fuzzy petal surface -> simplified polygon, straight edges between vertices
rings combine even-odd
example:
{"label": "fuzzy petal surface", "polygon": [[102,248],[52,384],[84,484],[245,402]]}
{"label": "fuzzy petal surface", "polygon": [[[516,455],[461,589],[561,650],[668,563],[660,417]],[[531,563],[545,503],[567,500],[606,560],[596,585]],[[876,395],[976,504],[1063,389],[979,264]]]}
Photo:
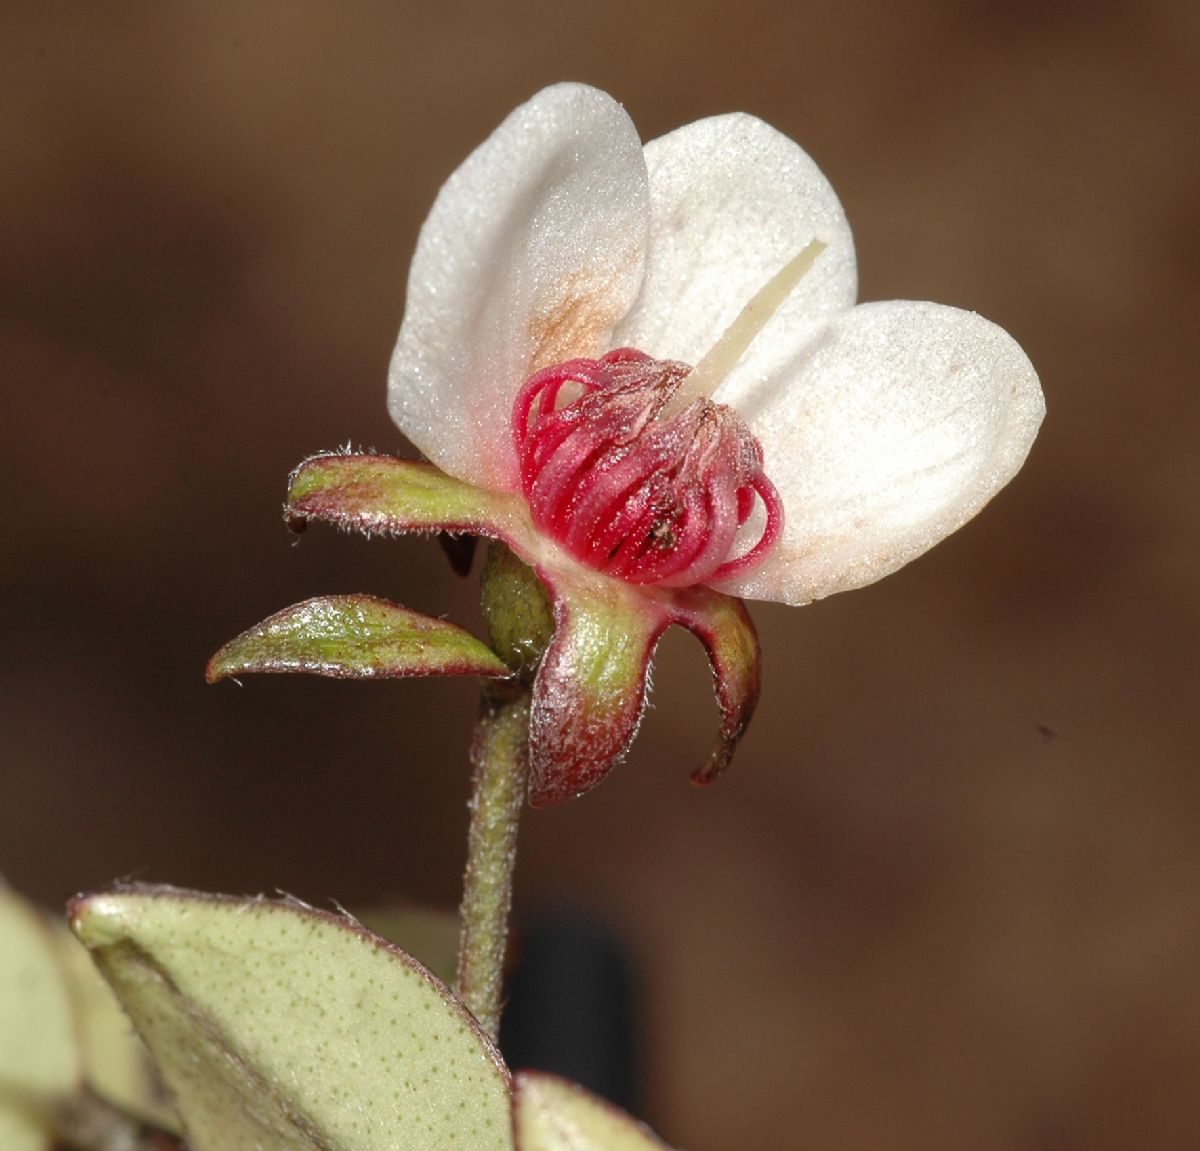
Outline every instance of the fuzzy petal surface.
{"label": "fuzzy petal surface", "polygon": [[730,114],[694,122],[645,145],[650,180],[651,224],[645,277],[636,304],[614,332],[614,346],[631,345],[652,355],[696,364],[759,289],[814,238],[822,238],[829,246],[761,335],[758,343],[781,337],[794,342],[825,315],[854,305],[857,279],[853,239],[841,205],[829,181],[799,145],[752,115]]}
{"label": "fuzzy petal surface", "polygon": [[639,137],[624,109],[607,94],[580,84],[561,84],[543,90],[513,112],[445,183],[422,229],[411,266],[405,315],[389,371],[389,411],[406,435],[431,460],[452,476],[489,488],[511,491],[519,487],[511,435],[511,409],[517,390],[535,369],[576,356],[597,354],[607,346],[611,329],[632,304],[641,282],[648,218],[648,180]]}
{"label": "fuzzy petal surface", "polygon": [[833,317],[787,359],[780,354],[758,374],[737,368],[714,397],[735,406],[763,446],[766,471],[784,500],[784,537],[760,566],[718,586],[730,595],[799,604],[871,583],[920,555],[977,513],[1017,471],[1028,452],[1044,414],[1044,402],[1035,371],[1023,351],[1005,331],[976,314],[931,303],[896,301],[862,305]]}

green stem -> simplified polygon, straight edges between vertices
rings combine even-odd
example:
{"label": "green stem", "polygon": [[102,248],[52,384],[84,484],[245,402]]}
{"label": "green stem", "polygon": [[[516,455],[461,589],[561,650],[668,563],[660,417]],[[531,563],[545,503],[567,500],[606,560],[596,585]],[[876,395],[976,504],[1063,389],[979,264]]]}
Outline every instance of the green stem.
{"label": "green stem", "polygon": [[471,751],[473,773],[468,850],[460,915],[461,924],[457,993],[493,1040],[498,1034],[519,816],[525,801],[527,778],[530,692],[528,687],[485,690]]}

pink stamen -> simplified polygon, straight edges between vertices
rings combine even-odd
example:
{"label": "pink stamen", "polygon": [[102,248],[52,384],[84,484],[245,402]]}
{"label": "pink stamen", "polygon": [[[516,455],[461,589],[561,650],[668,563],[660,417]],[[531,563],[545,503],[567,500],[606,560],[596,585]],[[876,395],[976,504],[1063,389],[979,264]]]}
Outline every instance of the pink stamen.
{"label": "pink stamen", "polygon": [[[622,347],[596,360],[578,359],[544,369],[526,381],[513,407],[513,432],[525,495],[536,524],[581,562],[633,583],[684,586],[727,578],[761,561],[782,533],[783,511],[778,494],[763,472],[761,448],[733,410],[700,397],[668,415],[670,400],[691,371],[685,364],[656,360],[634,349]],[[738,533],[761,500],[767,518],[763,533],[743,554],[730,559]],[[563,404],[563,391],[569,384],[577,395]]]}

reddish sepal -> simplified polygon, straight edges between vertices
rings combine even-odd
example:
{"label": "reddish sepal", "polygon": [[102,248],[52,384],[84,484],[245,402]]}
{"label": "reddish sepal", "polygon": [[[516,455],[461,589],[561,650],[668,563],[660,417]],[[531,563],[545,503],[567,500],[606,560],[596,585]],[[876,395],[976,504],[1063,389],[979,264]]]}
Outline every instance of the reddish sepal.
{"label": "reddish sepal", "polygon": [[289,479],[285,518],[294,531],[311,518],[365,534],[399,534],[409,532],[441,532],[495,538],[519,546],[528,538],[528,520],[522,501],[510,495],[475,487],[445,474],[431,464],[382,455],[330,453],[311,457],[294,470]]}
{"label": "reddish sepal", "polygon": [[676,597],[674,621],[692,632],[705,647],[714,679],[714,687],[721,712],[721,724],[717,740],[708,760],[691,775],[692,782],[702,785],[711,783],[727,768],[753,714],[759,698],[761,682],[761,651],[754,625],[743,601],[705,588],[694,588]]}
{"label": "reddish sepal", "polygon": [[695,634],[706,648],[722,719],[713,752],[692,775],[694,783],[709,783],[726,769],[753,713],[759,695],[761,662],[756,632],[743,602],[705,588],[661,589],[652,594],[606,578],[549,577],[542,573],[554,596],[556,629],[535,681],[531,725],[530,803],[536,807],[552,806],[578,796],[594,787],[625,755],[637,731],[644,710],[649,666],[659,638],[670,624],[679,624]]}
{"label": "reddish sepal", "polygon": [[636,733],[644,708],[649,664],[658,639],[670,622],[670,615],[656,602],[615,581],[572,582],[567,590],[560,579],[555,587],[555,631],[535,680],[531,713],[529,798],[533,807],[546,807],[569,800],[591,789],[623,758]]}

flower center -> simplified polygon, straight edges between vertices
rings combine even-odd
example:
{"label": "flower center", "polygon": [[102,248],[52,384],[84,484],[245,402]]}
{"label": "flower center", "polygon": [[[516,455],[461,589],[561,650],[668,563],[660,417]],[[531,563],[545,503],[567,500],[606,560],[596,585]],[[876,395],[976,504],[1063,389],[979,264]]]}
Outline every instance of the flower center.
{"label": "flower center", "polygon": [[[616,349],[597,359],[576,359],[540,370],[524,384],[513,407],[513,429],[523,487],[535,524],[582,563],[632,583],[686,586],[729,578],[762,560],[783,533],[783,506],[777,491],[765,474],[761,446],[734,410],[709,398],[760,329],[799,282],[825,244],[814,240],[757,293],[695,369],[683,363],[655,359],[633,348]],[[740,554],[732,557],[737,535],[761,500],[766,515],[760,536]]]}
{"label": "flower center", "polygon": [[[590,566],[633,583],[683,586],[729,577],[761,559],[782,531],[782,503],[764,472],[761,447],[734,411],[700,396],[673,416],[663,412],[691,371],[686,364],[657,360],[631,348],[612,351],[598,360],[579,359],[553,366],[534,375],[524,386],[514,408],[514,431],[524,491],[535,523],[576,558]],[[748,519],[758,498],[766,508],[766,525],[758,541],[741,556],[729,560],[738,530]],[[581,393],[561,407],[558,402],[567,388]]]}

